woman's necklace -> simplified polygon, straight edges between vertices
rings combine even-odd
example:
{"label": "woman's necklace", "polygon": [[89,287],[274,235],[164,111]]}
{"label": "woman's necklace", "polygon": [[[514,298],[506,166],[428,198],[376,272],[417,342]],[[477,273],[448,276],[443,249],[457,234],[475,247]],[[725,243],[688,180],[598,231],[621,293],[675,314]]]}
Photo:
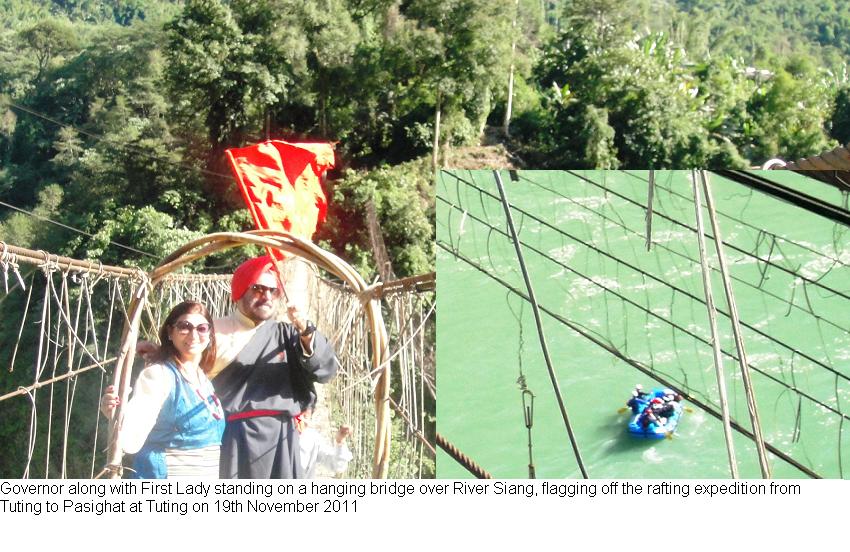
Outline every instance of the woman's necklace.
{"label": "woman's necklace", "polygon": [[[194,370],[195,382],[189,376],[189,371],[183,363],[179,359],[175,358],[176,363],[178,367],[178,371],[186,382],[195,392],[214,419],[221,420],[224,415],[223,408],[219,399],[213,390],[207,398],[200,390],[201,384],[200,367],[196,365]],[[209,403],[212,399],[212,405]]]}

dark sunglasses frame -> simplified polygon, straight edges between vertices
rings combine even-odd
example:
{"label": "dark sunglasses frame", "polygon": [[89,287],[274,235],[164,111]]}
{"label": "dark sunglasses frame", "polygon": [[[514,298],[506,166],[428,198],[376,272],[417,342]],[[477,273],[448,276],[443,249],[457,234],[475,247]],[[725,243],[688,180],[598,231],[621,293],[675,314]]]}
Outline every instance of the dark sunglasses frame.
{"label": "dark sunglasses frame", "polygon": [[269,293],[272,298],[276,298],[280,297],[281,293],[281,288],[265,286],[260,284],[254,284],[249,287],[249,290],[256,296],[262,296]]}
{"label": "dark sunglasses frame", "polygon": [[173,326],[180,334],[189,334],[197,329],[198,335],[207,335],[211,332],[212,326],[210,323],[206,322],[194,325],[187,321],[184,320],[176,322]]}

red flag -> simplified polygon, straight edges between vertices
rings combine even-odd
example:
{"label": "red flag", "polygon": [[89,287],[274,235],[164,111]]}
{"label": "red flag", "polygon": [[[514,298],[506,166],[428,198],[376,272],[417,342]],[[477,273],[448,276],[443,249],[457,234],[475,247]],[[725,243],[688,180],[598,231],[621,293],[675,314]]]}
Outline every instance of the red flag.
{"label": "red flag", "polygon": [[327,200],[319,182],[326,169],[334,166],[333,146],[328,143],[290,143],[282,141],[266,141],[249,147],[227,149],[226,153],[243,195],[257,227],[261,229],[281,229],[310,240],[319,225],[325,218],[327,209]]}

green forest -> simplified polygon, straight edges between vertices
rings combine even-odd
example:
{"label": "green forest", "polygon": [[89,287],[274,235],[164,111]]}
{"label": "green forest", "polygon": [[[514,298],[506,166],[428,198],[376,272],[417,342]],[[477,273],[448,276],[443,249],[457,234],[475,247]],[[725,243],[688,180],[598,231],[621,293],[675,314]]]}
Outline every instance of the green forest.
{"label": "green forest", "polygon": [[[315,239],[357,266],[367,276],[375,272],[365,212],[374,207],[396,276],[433,271],[433,167],[456,161],[458,149],[496,143],[505,147],[517,164],[531,168],[668,168],[756,166],[775,156],[787,159],[813,154],[850,141],[850,89],[846,61],[850,52],[850,4],[831,0],[780,1],[722,0],[561,0],[185,0],[0,0],[0,239],[16,245],[114,264],[148,267],[188,239],[209,232],[248,229],[251,225],[223,156],[224,149],[270,139],[335,141],[339,166],[328,175],[329,218]],[[233,258],[208,258],[206,269],[232,265]]]}

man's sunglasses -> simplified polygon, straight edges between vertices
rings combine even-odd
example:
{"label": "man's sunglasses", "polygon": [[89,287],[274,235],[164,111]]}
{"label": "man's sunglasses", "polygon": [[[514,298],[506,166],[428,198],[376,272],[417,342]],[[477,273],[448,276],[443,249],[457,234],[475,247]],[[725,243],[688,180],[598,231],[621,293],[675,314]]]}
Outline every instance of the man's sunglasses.
{"label": "man's sunglasses", "polygon": [[190,334],[193,330],[197,330],[199,335],[207,335],[210,331],[212,326],[208,323],[203,323],[196,325],[194,325],[189,322],[184,320],[185,321],[180,321],[174,324],[174,328],[181,334]]}
{"label": "man's sunglasses", "polygon": [[264,296],[268,292],[272,298],[276,298],[280,297],[281,293],[281,289],[277,287],[270,287],[258,284],[254,284],[249,288],[256,297]]}

